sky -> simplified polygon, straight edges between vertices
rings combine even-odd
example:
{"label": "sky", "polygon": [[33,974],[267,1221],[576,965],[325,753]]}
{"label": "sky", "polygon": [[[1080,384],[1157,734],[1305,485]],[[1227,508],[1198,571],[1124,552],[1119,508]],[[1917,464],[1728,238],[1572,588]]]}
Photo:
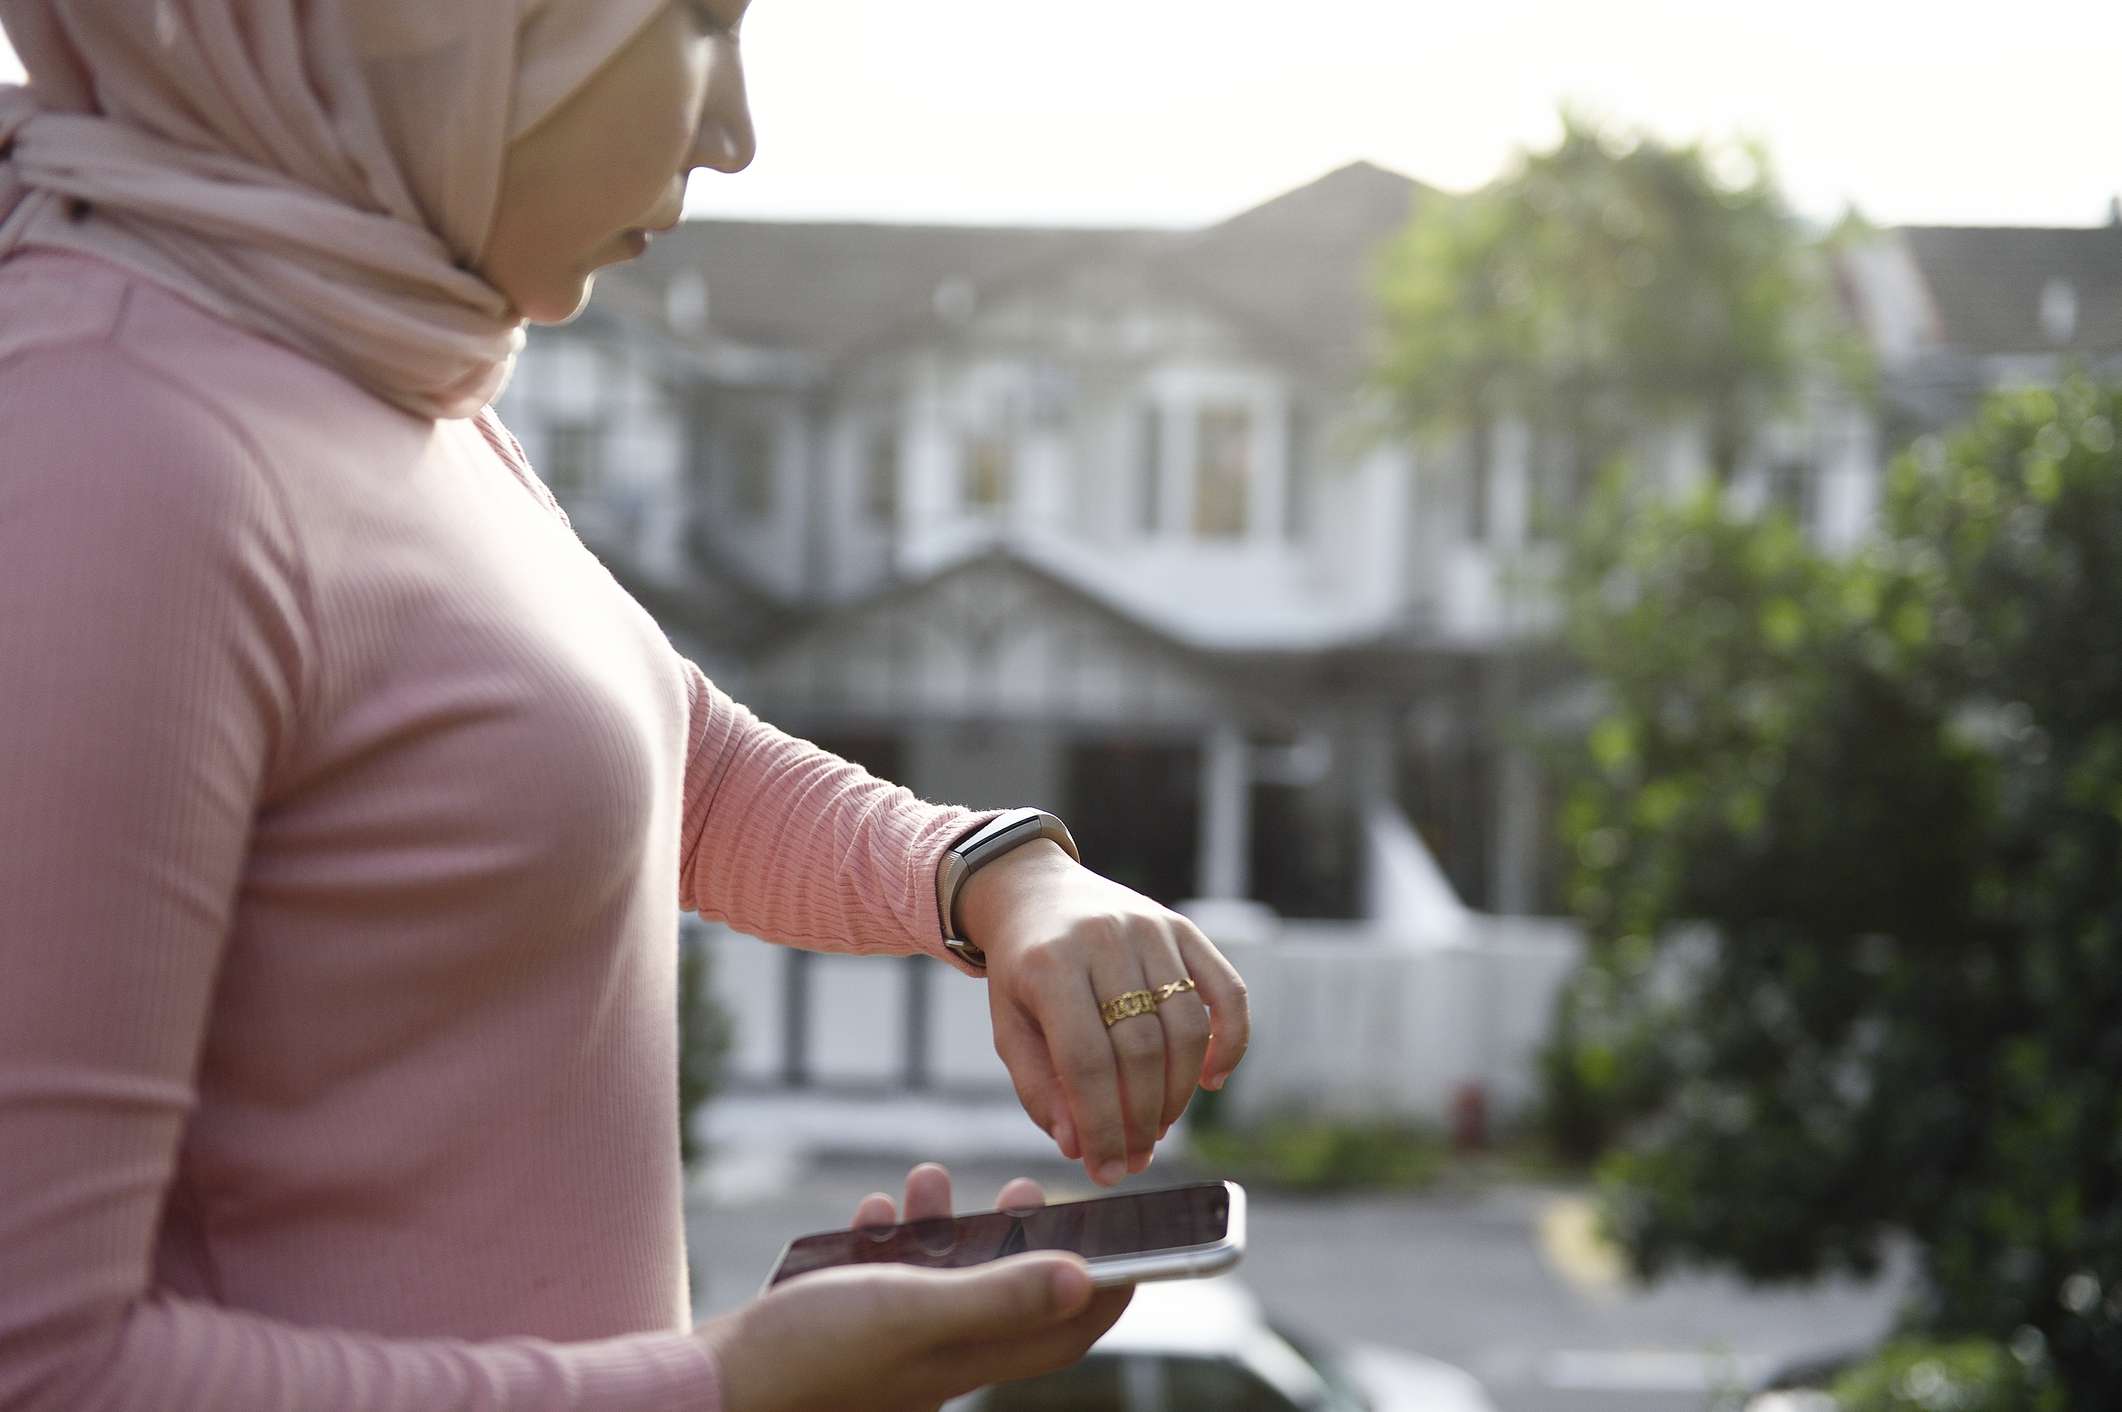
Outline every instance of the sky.
{"label": "sky", "polygon": [[[1879,224],[2099,225],[2122,186],[2122,5],[2110,0],[1567,0],[1142,0],[1070,6],[1002,0],[754,0],[742,36],[760,152],[743,174],[695,173],[687,207],[693,216],[1186,227],[1215,221],[1361,158],[1453,192],[1492,181],[1519,150],[1552,145],[1565,101],[1613,124],[1677,140],[1759,137],[1792,204],[1824,222],[1851,204]],[[21,72],[0,42],[0,77]]]}

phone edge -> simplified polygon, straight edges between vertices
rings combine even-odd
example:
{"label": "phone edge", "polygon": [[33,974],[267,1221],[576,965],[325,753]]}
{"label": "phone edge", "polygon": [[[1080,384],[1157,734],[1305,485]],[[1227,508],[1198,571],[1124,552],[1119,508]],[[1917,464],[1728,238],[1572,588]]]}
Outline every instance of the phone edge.
{"label": "phone edge", "polygon": [[[1236,1265],[1242,1258],[1246,1246],[1247,1193],[1236,1181],[1221,1180],[1229,1206],[1225,1238],[1214,1244],[1181,1248],[1162,1255],[1115,1257],[1104,1260],[1086,1260],[1095,1288],[1109,1288],[1127,1284],[1216,1273]],[[805,1237],[799,1236],[786,1240],[755,1297],[762,1297],[776,1288],[776,1276],[788,1258],[794,1244]]]}

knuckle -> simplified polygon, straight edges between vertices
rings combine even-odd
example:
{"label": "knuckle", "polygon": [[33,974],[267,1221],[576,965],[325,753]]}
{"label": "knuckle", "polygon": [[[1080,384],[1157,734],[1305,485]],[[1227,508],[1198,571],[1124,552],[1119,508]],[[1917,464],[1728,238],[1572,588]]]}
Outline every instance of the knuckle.
{"label": "knuckle", "polygon": [[[1165,1015],[1167,1026],[1183,1040],[1206,1036],[1209,1030],[1209,1018],[1205,1005],[1197,1000],[1190,1004],[1174,1003],[1169,1002]],[[1182,997],[1175,997],[1175,1002]]]}
{"label": "knuckle", "polygon": [[1027,978],[1035,982],[1045,982],[1063,973],[1066,969],[1067,963],[1059,948],[1049,942],[1027,948],[1022,954],[1017,966]]}
{"label": "knuckle", "polygon": [[1146,1059],[1162,1054],[1162,1029],[1146,1025],[1129,1025],[1114,1029],[1113,1044],[1116,1052],[1130,1060]]}
{"label": "knuckle", "polygon": [[1103,1056],[1089,1050],[1077,1050],[1061,1056],[1060,1066],[1062,1075],[1078,1092],[1094,1088],[1105,1080],[1109,1066]]}

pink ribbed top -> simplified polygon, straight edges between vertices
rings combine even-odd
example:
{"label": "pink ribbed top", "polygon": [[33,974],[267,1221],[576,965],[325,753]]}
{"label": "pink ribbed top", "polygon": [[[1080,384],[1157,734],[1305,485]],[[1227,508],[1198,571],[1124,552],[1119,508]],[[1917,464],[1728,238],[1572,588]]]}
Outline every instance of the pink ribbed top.
{"label": "pink ribbed top", "polygon": [[129,273],[80,255],[26,249],[0,266],[0,1410],[63,1412],[699,1412],[719,1406],[715,1365],[689,1329],[676,1124],[675,931],[680,907],[810,948],[943,957],[932,877],[942,848],[983,815],[929,803],[765,725],[707,681],[579,541],[497,421],[423,421]]}

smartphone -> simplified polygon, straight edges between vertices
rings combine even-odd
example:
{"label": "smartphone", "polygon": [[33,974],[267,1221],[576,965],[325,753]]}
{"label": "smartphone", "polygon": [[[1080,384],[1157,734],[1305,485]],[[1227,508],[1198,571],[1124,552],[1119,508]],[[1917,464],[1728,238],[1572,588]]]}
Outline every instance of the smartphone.
{"label": "smartphone", "polygon": [[844,1265],[884,1262],[939,1268],[963,1268],[1030,1250],[1067,1250],[1084,1256],[1096,1287],[1208,1275],[1230,1268],[1242,1258],[1245,1241],[1245,1191],[1235,1182],[1223,1181],[1112,1195],[1018,1211],[987,1211],[868,1229],[843,1229],[801,1236],[788,1243],[765,1289],[802,1273]]}

